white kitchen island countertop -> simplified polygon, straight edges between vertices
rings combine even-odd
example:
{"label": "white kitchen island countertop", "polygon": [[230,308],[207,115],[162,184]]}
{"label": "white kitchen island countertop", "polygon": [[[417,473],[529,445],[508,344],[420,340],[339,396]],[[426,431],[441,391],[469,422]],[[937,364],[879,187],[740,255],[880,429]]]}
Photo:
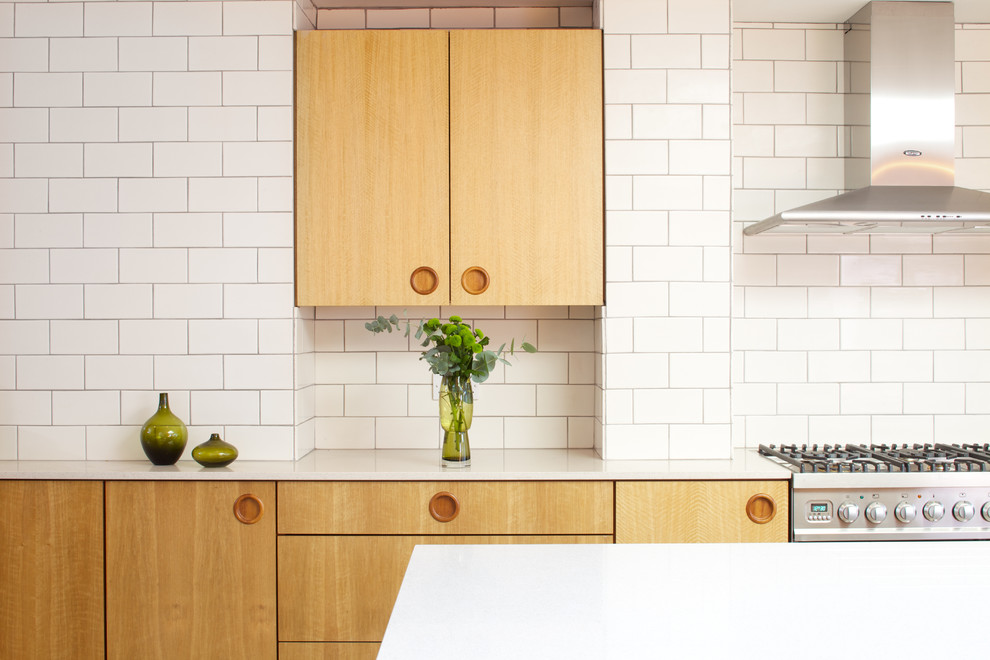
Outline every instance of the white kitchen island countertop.
{"label": "white kitchen island countertop", "polygon": [[917,659],[990,657],[986,625],[987,599],[990,592],[990,542],[934,542],[739,544],[417,546],[413,552],[378,655],[379,660],[434,659],[538,659],[741,658]]}
{"label": "white kitchen island countertop", "polygon": [[206,468],[188,459],[190,447],[182,460],[171,466],[156,466],[147,461],[0,461],[0,479],[183,480],[364,480],[368,481],[551,480],[787,480],[792,474],[789,470],[759,455],[755,449],[735,449],[732,459],[682,460],[602,460],[593,449],[477,449],[472,451],[472,466],[461,469],[445,469],[440,466],[440,449],[316,450],[295,461],[256,461],[238,460],[224,468]]}

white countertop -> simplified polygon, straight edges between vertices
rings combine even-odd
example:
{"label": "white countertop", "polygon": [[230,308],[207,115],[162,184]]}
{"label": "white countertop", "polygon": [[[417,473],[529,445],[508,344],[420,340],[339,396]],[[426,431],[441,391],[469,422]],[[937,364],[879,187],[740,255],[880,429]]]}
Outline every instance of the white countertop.
{"label": "white countertop", "polygon": [[731,460],[641,460],[603,461],[592,449],[529,449],[509,450],[473,449],[471,468],[445,469],[440,466],[440,454],[438,450],[317,450],[296,461],[236,461],[225,468],[205,468],[190,460],[180,460],[175,466],[155,466],[145,461],[0,461],[0,479],[187,480],[486,480],[708,480],[731,479],[751,480],[790,479],[791,471],[761,456],[754,449],[736,449]]}
{"label": "white countertop", "polygon": [[416,546],[410,561],[381,646],[379,660],[439,658],[544,658],[548,659],[725,658],[917,659],[986,657],[986,595],[990,589],[990,542],[877,543],[712,544],[706,545],[554,545]]}

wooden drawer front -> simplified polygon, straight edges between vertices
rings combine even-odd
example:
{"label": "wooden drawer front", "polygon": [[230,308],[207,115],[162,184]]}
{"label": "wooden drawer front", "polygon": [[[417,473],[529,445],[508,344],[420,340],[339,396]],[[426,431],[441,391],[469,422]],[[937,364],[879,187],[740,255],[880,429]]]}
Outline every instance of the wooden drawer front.
{"label": "wooden drawer front", "polygon": [[345,642],[339,643],[314,643],[294,642],[286,643],[279,643],[279,660],[376,660],[380,643]]}
{"label": "wooden drawer front", "polygon": [[[659,481],[655,482],[616,482],[616,543],[712,542],[784,542],[788,541],[789,506],[787,481]],[[747,504],[753,496],[762,493],[770,496],[776,504],[776,512],[769,522],[759,524],[750,519],[747,513]]]}
{"label": "wooden drawer front", "polygon": [[418,544],[567,543],[612,543],[612,536],[283,536],[278,539],[278,579],[279,595],[278,628],[280,641],[381,641],[413,547]]}
{"label": "wooden drawer front", "polygon": [[[283,534],[613,534],[613,487],[611,482],[553,482],[280,482],[278,486],[278,533]],[[459,512],[450,522],[440,522],[430,514],[431,497],[444,492],[450,493],[459,502]]]}

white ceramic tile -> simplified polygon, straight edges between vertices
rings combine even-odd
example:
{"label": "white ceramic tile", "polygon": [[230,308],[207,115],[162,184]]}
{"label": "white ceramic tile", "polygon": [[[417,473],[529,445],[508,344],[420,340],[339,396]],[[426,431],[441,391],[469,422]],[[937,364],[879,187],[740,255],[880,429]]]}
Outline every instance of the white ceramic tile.
{"label": "white ceramic tile", "polygon": [[118,51],[117,40],[113,38],[104,38],[89,37],[85,38],[59,38],[50,40],[50,71],[118,71]]}
{"label": "white ceramic tile", "polygon": [[[257,139],[265,141],[291,141],[293,137],[293,113],[291,107],[258,107],[257,112],[257,120],[258,124]],[[231,110],[251,110],[249,109],[237,108]]]}
{"label": "white ceramic tile", "polygon": [[21,426],[18,430],[18,438],[17,459],[22,460],[84,460],[86,456],[86,429],[80,426],[45,427],[32,426]]}
{"label": "white ceramic tile", "polygon": [[223,174],[228,177],[251,176],[287,176],[293,173],[293,151],[291,142],[228,142],[223,144]]}
{"label": "white ceramic tile", "polygon": [[560,27],[594,27],[594,22],[593,11],[592,7],[560,7]]}
{"label": "white ceramic tile", "polygon": [[14,37],[56,37],[83,36],[83,2],[67,2],[65,3],[18,3],[14,15]]}
{"label": "white ceramic tile", "polygon": [[219,318],[223,316],[222,312],[223,298],[221,284],[174,284],[162,283],[154,285],[154,318],[177,318],[181,319],[210,318]]}
{"label": "white ceramic tile", "polygon": [[51,393],[52,409],[52,424],[59,426],[64,425],[107,425],[120,423],[120,397],[117,391],[56,391]]}
{"label": "white ceramic tile", "polygon": [[152,31],[152,13],[153,3],[139,2],[109,3],[95,2],[86,4],[84,19],[85,37],[104,36],[131,36],[150,35]]}
{"label": "white ceramic tile", "polygon": [[931,382],[933,378],[933,355],[931,351],[874,351],[872,355],[871,378],[873,382]]}
{"label": "white ceramic tile", "polygon": [[661,104],[667,102],[667,72],[662,70],[605,70],[604,75],[604,99],[606,104],[620,103],[649,104]]}
{"label": "white ceramic tile", "polygon": [[47,354],[49,350],[49,322],[41,320],[5,320],[0,322],[0,344],[4,347],[2,352],[13,355],[38,354]]}
{"label": "white ceramic tile", "polygon": [[808,382],[829,383],[867,382],[871,380],[871,354],[867,351],[857,351],[844,350],[840,351],[812,351],[808,353]]}
{"label": "white ceramic tile", "polygon": [[990,299],[987,295],[988,291],[987,287],[969,287],[938,287],[933,290],[934,317],[938,318],[967,317],[983,317],[990,316]]}
{"label": "white ceramic tile", "polygon": [[406,417],[396,418],[379,418],[375,420],[375,447],[379,449],[438,449],[440,444],[438,426],[435,419]]}
{"label": "white ceramic tile", "polygon": [[403,352],[382,352],[377,355],[375,379],[377,383],[398,384],[431,384],[429,369],[425,362],[421,361],[419,353]]}
{"label": "white ceramic tile", "polygon": [[173,320],[156,320],[119,320],[119,353],[124,354],[153,355],[187,354],[187,321],[179,319]]}
{"label": "white ceramic tile", "polygon": [[712,282],[673,282],[669,284],[670,296],[670,316],[729,316],[729,311],[731,288],[728,283]]}
{"label": "white ceramic tile", "polygon": [[120,37],[119,42],[119,70],[124,71],[185,71],[188,65],[187,59],[188,41],[186,37]]}
{"label": "white ceramic tile", "polygon": [[0,70],[4,71],[33,72],[49,72],[48,40],[43,38],[28,38],[10,39],[2,38],[0,42]]}
{"label": "white ceramic tile", "polygon": [[671,388],[728,388],[730,384],[729,353],[709,353],[687,354],[674,353],[670,355],[670,369],[669,380]]}
{"label": "white ceramic tile", "polygon": [[151,355],[129,356],[113,356],[87,355],[85,359],[86,373],[86,388],[91,390],[150,389],[153,385],[153,359]]}
{"label": "white ceramic tile", "polygon": [[9,213],[46,213],[49,209],[49,187],[47,179],[0,179],[0,212]]}
{"label": "white ceramic tile", "polygon": [[429,9],[424,8],[404,9],[371,9],[366,12],[366,20],[368,29],[420,28],[427,28],[430,24],[430,14]]}
{"label": "white ceramic tile", "polygon": [[53,356],[41,355],[37,356],[21,355],[16,357],[16,385],[18,390],[50,390],[54,389],[71,390],[84,389],[84,364],[82,356]]}
{"label": "white ceramic tile", "polygon": [[369,449],[375,447],[375,418],[355,418],[337,417],[335,418],[319,418],[316,422],[316,448],[321,449],[327,448],[348,449]]}
{"label": "white ceramic tile", "polygon": [[927,287],[878,288],[871,292],[871,314],[873,318],[924,318],[932,316],[932,289]]}
{"label": "white ceramic tile", "polygon": [[908,286],[958,286],[963,284],[964,278],[963,255],[904,255],[903,260],[903,285]]}
{"label": "white ceramic tile", "polygon": [[119,110],[119,141],[124,142],[158,142],[185,141],[187,137],[187,108],[121,108]]}
{"label": "white ceramic tile", "polygon": [[747,59],[770,60],[803,60],[805,56],[805,32],[800,30],[743,29],[742,36],[743,57]]}
{"label": "white ceramic tile", "polygon": [[803,188],[806,183],[806,160],[801,158],[759,158],[752,157],[743,159],[743,184],[748,188]]}
{"label": "white ceramic tile", "polygon": [[840,386],[835,384],[811,383],[782,383],[777,386],[777,413],[787,415],[803,415],[836,414],[840,412]]}
{"label": "white ceramic tile", "polygon": [[16,294],[13,307],[17,319],[78,319],[83,317],[83,287],[75,284],[19,284],[14,287]]}
{"label": "white ceramic tile", "polygon": [[686,174],[725,175],[729,174],[730,162],[730,144],[728,140],[679,140],[670,142],[670,174]]}
{"label": "white ceramic tile", "polygon": [[152,175],[152,145],[147,143],[94,143],[85,145],[84,169],[86,177],[147,177]]}
{"label": "white ceramic tile", "polygon": [[661,69],[686,68],[696,69],[701,67],[701,40],[700,35],[636,35],[631,38],[631,68]]}
{"label": "white ceramic tile", "polygon": [[292,212],[294,202],[294,190],[292,177],[264,177],[258,179],[258,210],[269,212]]}
{"label": "white ceramic tile", "polygon": [[668,72],[668,89],[667,100],[672,103],[730,103],[730,76],[728,70],[683,70],[675,69]]}
{"label": "white ceramic tile", "polygon": [[317,25],[318,29],[361,29],[365,28],[365,11],[362,9],[331,9],[327,10],[320,10],[318,14],[318,21]]}
{"label": "white ceramic tile", "polygon": [[555,28],[559,26],[559,10],[555,7],[495,7],[495,28]]}
{"label": "white ceramic tile", "polygon": [[83,77],[81,73],[43,73],[22,72],[13,74],[13,104],[17,107],[70,107],[82,105],[83,93]]}
{"label": "white ceramic tile", "polygon": [[225,439],[238,447],[241,460],[291,460],[293,456],[293,426],[227,426]]}
{"label": "white ceramic tile", "polygon": [[990,363],[990,351],[982,350],[968,350],[966,351],[935,351],[934,356],[934,380],[938,382],[980,382],[988,380],[986,369]]}
{"label": "white ceramic tile", "polygon": [[257,321],[253,320],[205,319],[194,319],[189,321],[188,337],[189,349],[189,354],[223,354],[230,355],[242,353],[253,354],[258,353],[258,332]]}
{"label": "white ceramic tile", "polygon": [[199,212],[222,211],[253,211],[258,209],[258,182],[256,178],[248,177],[232,177],[224,178],[217,177],[213,178],[193,178],[188,181],[189,199],[189,210]]}
{"label": "white ceramic tile", "polygon": [[430,27],[435,28],[494,28],[494,8],[478,7],[476,8],[434,8],[430,10]]}
{"label": "white ceramic tile", "polygon": [[638,281],[697,281],[702,280],[703,252],[701,248],[689,247],[635,247],[633,251],[633,278]]}
{"label": "white ceramic tile", "polygon": [[5,424],[16,425],[48,425],[52,423],[52,393],[39,391],[0,391],[0,407],[5,411],[4,416]]}
{"label": "white ceramic tile", "polygon": [[183,3],[162,2],[154,4],[153,25],[153,35],[214,35],[222,33],[222,2],[204,1],[205,2]]}
{"label": "white ceramic tile", "polygon": [[131,460],[142,461],[147,460],[139,441],[135,440],[140,436],[140,426],[97,426],[91,425],[86,427],[86,451],[85,460],[97,461],[110,460]]}
{"label": "white ceramic tile", "polygon": [[211,141],[254,140],[257,136],[257,109],[249,107],[200,107],[188,109],[189,123],[189,141]]}
{"label": "white ceramic tile", "polygon": [[406,385],[382,384],[371,385],[349,384],[345,386],[344,405],[344,415],[350,417],[370,417],[407,416],[407,410]]}
{"label": "white ceramic tile", "polygon": [[652,103],[644,103],[640,101],[629,101],[637,104],[632,106],[633,138],[638,139],[697,139],[702,137],[702,108],[698,105],[662,105],[662,100]]}
{"label": "white ceramic tile", "polygon": [[567,446],[567,419],[562,417],[507,417],[504,421],[504,445],[506,449],[522,449],[563,448]]}
{"label": "white ceramic tile", "polygon": [[555,416],[578,416],[587,415],[593,410],[596,388],[592,385],[574,385],[540,384],[536,388],[536,401],[537,415],[542,417]]}
{"label": "white ceramic tile", "polygon": [[316,380],[318,384],[367,384],[374,383],[376,378],[376,353],[358,353],[348,352],[346,353],[320,353],[316,355]]}
{"label": "white ceramic tile", "polygon": [[874,320],[860,319],[841,319],[840,324],[840,347],[844,350],[898,350],[902,348],[903,340],[903,321],[899,319],[878,319]]}
{"label": "white ceramic tile", "polygon": [[910,415],[929,414],[962,414],[965,410],[965,386],[960,383],[905,383],[904,388],[904,397],[903,412]]}
{"label": "white ceramic tile", "polygon": [[863,287],[844,287],[840,288],[814,287],[807,290],[808,316],[818,318],[853,317],[868,317],[870,313],[870,289]]}
{"label": "white ceramic tile", "polygon": [[218,213],[158,213],[154,215],[153,226],[154,246],[159,247],[217,247],[223,245],[222,232],[222,215]]}
{"label": "white ceramic tile", "polygon": [[294,290],[292,284],[224,284],[223,316],[227,318],[291,318],[293,307],[293,296]]}
{"label": "white ceramic tile", "polygon": [[172,72],[167,71],[153,73],[153,104],[157,106],[210,106],[221,105],[221,86],[222,74],[218,72]]}
{"label": "white ceramic tile", "polygon": [[294,347],[294,321],[290,319],[260,319],[258,322],[259,352],[265,354],[292,354]]}
{"label": "white ceramic tile", "polygon": [[838,91],[837,86],[837,66],[835,62],[793,61],[779,61],[774,64],[774,92],[814,92],[833,93]]}
{"label": "white ceramic tile", "polygon": [[[774,146],[774,156],[830,157],[837,156],[838,140],[836,127],[830,126],[807,126],[781,125],[773,128]],[[771,127],[754,127],[766,129]]]}
{"label": "white ceramic tile", "polygon": [[294,279],[294,252],[292,248],[263,248],[258,251],[258,269],[257,278],[259,282],[274,283],[292,283]]}
{"label": "white ceramic tile", "polygon": [[8,250],[0,251],[3,258],[0,267],[0,282],[7,284],[22,283],[48,283],[50,278],[50,260],[48,251],[39,249],[35,250],[20,249]]}
{"label": "white ceramic tile", "polygon": [[120,274],[119,278],[121,283],[186,283],[188,279],[187,250],[163,248],[147,248],[145,249],[123,249],[119,251]]}
{"label": "white ceramic tile", "polygon": [[49,197],[48,210],[55,213],[68,212],[112,212],[117,211],[117,180],[109,178],[91,179],[53,179],[49,181],[48,189]]}
{"label": "white ceramic tile", "polygon": [[223,389],[223,372],[222,357],[218,355],[212,356],[155,355],[154,360],[155,380],[154,389],[159,391],[172,390],[191,390],[195,389],[212,390]]}
{"label": "white ceramic tile", "polygon": [[261,36],[259,41],[258,69],[263,70],[269,70],[292,71],[294,62],[294,44],[292,36]]}
{"label": "white ceramic tile", "polygon": [[635,176],[633,190],[633,209],[638,210],[694,210],[703,207],[703,179],[699,176]]}
{"label": "white ceramic tile", "polygon": [[613,211],[608,213],[605,231],[606,235],[606,245],[612,246],[623,245],[663,245],[667,243],[668,227],[668,214],[660,211]]}
{"label": "white ceramic tile", "polygon": [[181,178],[161,178],[147,179],[119,179],[119,211],[124,212],[181,212],[187,210],[186,190],[187,186],[186,180]]}
{"label": "white ceramic tile", "polygon": [[653,459],[664,460],[669,458],[669,449],[668,426],[663,424],[608,424],[606,430],[607,441],[605,459],[610,460],[639,459]]}
{"label": "white ceramic tile", "polygon": [[[990,324],[980,319],[904,319],[904,350],[923,350],[927,349],[944,350],[961,349],[965,347],[974,348],[990,348],[990,334],[979,334],[985,331],[990,331]],[[970,327],[977,329],[975,343],[971,338],[975,336],[969,332]]]}
{"label": "white ceramic tile", "polygon": [[83,82],[83,105],[88,106],[116,107],[121,106],[152,106],[152,84],[153,74],[144,72],[87,72],[82,74]]}
{"label": "white ceramic tile", "polygon": [[[117,108],[53,108],[50,112],[50,135],[52,142],[88,142],[115,141],[117,137]],[[24,142],[23,137],[18,140]],[[24,130],[25,126],[19,129]]]}
{"label": "white ceramic tile", "polygon": [[125,319],[150,318],[152,314],[152,286],[147,284],[85,284],[85,318],[90,319]]}
{"label": "white ceramic tile", "polygon": [[258,279],[257,273],[258,267],[257,250],[248,248],[224,248],[220,249],[198,248],[189,250],[189,281],[205,283],[254,282]]}
{"label": "white ceramic tile", "polygon": [[608,302],[605,309],[608,317],[645,317],[668,316],[669,306],[669,284],[664,282],[637,282],[633,283],[611,283],[606,285],[606,298]]}
{"label": "white ceramic tile", "polygon": [[257,72],[223,72],[223,106],[290,105],[292,101],[292,86],[293,80],[292,73],[288,71],[261,71]]}
{"label": "white ceramic tile", "polygon": [[596,354],[586,353],[570,353],[568,356],[568,382],[572,384],[591,384],[595,382],[595,364],[600,361]]}
{"label": "white ceramic tile", "polygon": [[665,174],[668,170],[668,144],[664,141],[630,140],[607,140],[605,146],[605,172],[610,175],[623,174]]}
{"label": "white ceramic tile", "polygon": [[780,319],[777,324],[777,347],[781,350],[839,350],[839,322],[834,319]]}
{"label": "white ceramic tile", "polygon": [[650,424],[699,423],[703,422],[703,394],[701,390],[691,389],[637,389],[633,391],[634,407],[634,424]]}
{"label": "white ceramic tile", "polygon": [[484,390],[480,398],[484,401],[483,407],[486,415],[499,416],[532,416],[536,414],[536,385],[528,384],[502,384],[489,382],[484,384]]}
{"label": "white ceramic tile", "polygon": [[14,3],[6,3],[0,6],[0,36],[5,37],[12,37],[14,34]]}
{"label": "white ceramic tile", "polygon": [[289,3],[273,0],[256,0],[252,1],[229,1],[223,2],[223,34],[228,35],[286,35],[292,33],[292,9]]}
{"label": "white ceramic tile", "polygon": [[118,281],[117,264],[117,251],[112,249],[89,249],[59,249],[50,251],[51,282],[56,283],[114,283]]}
{"label": "white ceramic tile", "polygon": [[667,33],[667,20],[666,3],[659,3],[649,0],[614,0],[603,5],[603,29],[609,33]]}
{"label": "white ceramic tile", "polygon": [[260,396],[258,391],[195,391],[190,393],[190,423],[198,425],[255,424],[260,423]]}
{"label": "white ceramic tile", "polygon": [[747,351],[744,355],[744,369],[743,378],[746,383],[806,382],[808,378],[807,373],[808,366],[807,354],[800,351]]}
{"label": "white ceramic tile", "polygon": [[188,39],[189,63],[189,71],[211,71],[258,70],[258,37],[237,36],[233,37],[225,37],[192,37]]}
{"label": "white ceramic tile", "polygon": [[794,93],[754,93],[744,93],[743,98],[742,119],[748,124],[804,124],[806,120],[806,111],[808,111],[808,120],[811,120],[810,106],[806,106],[806,94]]}

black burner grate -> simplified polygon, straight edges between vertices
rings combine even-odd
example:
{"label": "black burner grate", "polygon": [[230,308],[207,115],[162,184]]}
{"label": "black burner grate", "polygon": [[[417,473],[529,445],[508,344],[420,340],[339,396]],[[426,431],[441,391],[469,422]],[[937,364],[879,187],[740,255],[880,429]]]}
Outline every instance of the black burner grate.
{"label": "black burner grate", "polygon": [[829,445],[759,445],[760,454],[774,458],[797,472],[827,473],[980,472],[990,471],[990,444],[979,444],[949,445],[929,444]]}

